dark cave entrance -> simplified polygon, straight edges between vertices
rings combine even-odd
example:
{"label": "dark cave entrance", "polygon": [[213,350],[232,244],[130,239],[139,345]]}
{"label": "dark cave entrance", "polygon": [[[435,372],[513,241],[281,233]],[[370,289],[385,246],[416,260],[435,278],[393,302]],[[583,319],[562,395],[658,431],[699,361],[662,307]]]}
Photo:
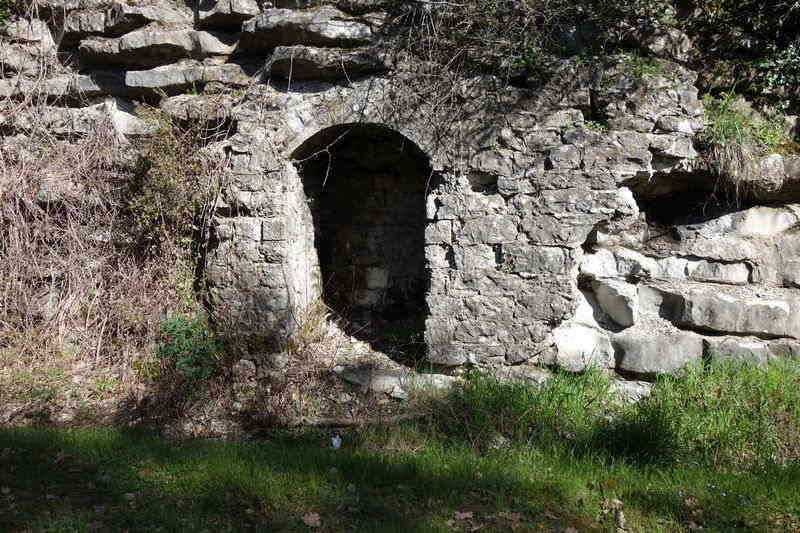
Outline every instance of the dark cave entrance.
{"label": "dark cave entrance", "polygon": [[429,285],[424,253],[426,217],[425,200],[432,173],[428,157],[416,144],[391,129],[376,124],[345,124],[322,130],[304,143],[293,154],[314,224],[314,245],[318,256],[323,302],[337,314],[348,333],[399,360],[414,362],[424,357],[424,325],[427,312],[425,298]]}

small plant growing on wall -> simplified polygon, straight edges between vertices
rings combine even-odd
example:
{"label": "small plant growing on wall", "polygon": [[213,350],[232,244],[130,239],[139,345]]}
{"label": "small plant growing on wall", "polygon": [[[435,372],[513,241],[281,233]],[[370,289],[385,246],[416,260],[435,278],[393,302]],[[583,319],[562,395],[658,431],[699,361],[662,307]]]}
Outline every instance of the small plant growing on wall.
{"label": "small plant growing on wall", "polygon": [[760,158],[769,153],[796,153],[799,145],[790,137],[787,124],[779,117],[774,117],[753,111],[739,95],[733,92],[727,92],[714,99],[710,94],[704,97],[707,126],[700,138],[705,147],[710,166],[723,179],[734,194],[737,199],[745,189],[756,187],[768,190],[777,189],[783,183],[770,181],[770,176],[764,176],[759,167]]}
{"label": "small plant growing on wall", "polygon": [[220,347],[206,323],[201,318],[177,315],[164,320],[162,324],[162,331],[165,337],[159,348],[159,355],[166,364],[178,372],[183,379],[186,392],[189,396],[195,392],[198,386],[215,374]]}

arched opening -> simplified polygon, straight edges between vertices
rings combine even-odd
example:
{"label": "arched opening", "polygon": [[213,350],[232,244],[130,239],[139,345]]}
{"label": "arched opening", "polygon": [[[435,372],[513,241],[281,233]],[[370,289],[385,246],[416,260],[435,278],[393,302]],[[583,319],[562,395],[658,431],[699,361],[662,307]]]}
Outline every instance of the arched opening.
{"label": "arched opening", "polygon": [[396,358],[416,360],[424,356],[425,297],[429,283],[424,251],[426,218],[425,201],[432,174],[429,159],[416,144],[394,130],[375,124],[345,124],[322,130],[296,149],[292,156],[301,178],[306,201],[309,206],[314,228],[314,247],[318,257],[323,301],[341,317],[349,333]]}

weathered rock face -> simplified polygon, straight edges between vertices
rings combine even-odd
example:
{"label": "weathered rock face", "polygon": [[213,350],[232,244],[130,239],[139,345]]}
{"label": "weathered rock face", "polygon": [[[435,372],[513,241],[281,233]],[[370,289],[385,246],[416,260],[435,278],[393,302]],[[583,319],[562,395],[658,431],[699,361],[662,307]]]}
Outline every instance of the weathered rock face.
{"label": "weathered rock face", "polygon": [[[428,361],[442,365],[470,364],[498,368],[522,381],[529,366],[554,366],[577,372],[593,366],[637,377],[673,372],[702,356],[760,361],[800,354],[800,236],[800,206],[792,203],[800,166],[788,156],[765,158],[764,173],[780,173],[784,186],[770,197],[784,204],[692,216],[686,194],[714,188],[699,164],[693,138],[704,126],[693,73],[664,60],[656,74],[631,74],[620,57],[599,58],[591,65],[563,60],[550,78],[512,87],[488,76],[424,85],[415,64],[389,61],[379,45],[384,16],[373,2],[342,2],[340,6],[307,7],[305,2],[277,2],[269,9],[252,0],[201,0],[195,12],[158,2],[40,1],[40,14],[51,22],[17,20],[2,30],[0,97],[15,100],[34,91],[52,104],[46,115],[54,130],[80,132],[110,121],[120,136],[147,134],[147,127],[135,116],[132,100],[156,101],[174,119],[230,124],[229,135],[221,143],[233,174],[216,209],[206,270],[214,312],[263,349],[265,344],[279,350],[307,306],[321,298],[343,315],[356,311],[364,328],[412,327],[407,337],[424,340]],[[29,117],[0,115],[0,127],[24,134]],[[43,69],[44,62],[58,63],[57,48],[78,58],[74,68]],[[660,36],[651,46],[667,48]],[[684,42],[669,53],[680,56]]]}

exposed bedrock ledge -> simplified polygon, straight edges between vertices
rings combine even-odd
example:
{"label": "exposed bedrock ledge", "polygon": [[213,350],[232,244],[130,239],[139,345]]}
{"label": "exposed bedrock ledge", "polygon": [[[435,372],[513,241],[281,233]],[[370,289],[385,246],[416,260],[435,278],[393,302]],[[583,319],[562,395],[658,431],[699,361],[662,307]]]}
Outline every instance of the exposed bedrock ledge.
{"label": "exposed bedrock ledge", "polygon": [[616,368],[624,374],[647,377],[662,374],[672,374],[678,372],[689,364],[702,358],[703,352],[703,341],[701,336],[695,333],[684,331],[656,322],[647,323],[646,321],[613,336],[612,341],[615,350]]}
{"label": "exposed bedrock ledge", "polygon": [[752,335],[766,338],[777,337],[785,337],[800,338],[800,297],[793,293],[775,294],[739,294],[699,289],[694,289],[682,294],[675,295],[682,301],[682,310],[674,319],[675,323],[688,327],[725,333],[729,332],[741,335]]}
{"label": "exposed bedrock ledge", "polygon": [[242,27],[240,50],[246,53],[263,52],[279,46],[301,45],[331,47],[353,47],[368,44],[372,41],[373,33],[371,26],[361,19],[352,17],[337,9],[329,6],[297,11],[286,9],[268,9],[259,15],[245,22]]}
{"label": "exposed bedrock ledge", "polygon": [[255,0],[200,0],[197,7],[198,25],[204,28],[214,28],[239,31],[242,23],[261,12],[260,4]]}
{"label": "exposed bedrock ledge", "polygon": [[379,73],[387,70],[385,63],[372,50],[353,50],[329,48],[321,48],[305,46],[281,46],[276,48],[267,65],[271,75],[288,80],[345,80],[359,78],[366,75]]}
{"label": "exposed bedrock ledge", "polygon": [[211,56],[230,56],[236,48],[237,36],[212,32],[186,29],[182,30],[171,30],[146,28],[126,34],[122,37],[114,39],[98,38],[90,38],[82,41],[79,47],[79,56],[82,63],[87,66],[100,65],[116,65],[134,68],[148,68],[168,64],[182,59],[191,58],[200,59]]}
{"label": "exposed bedrock ledge", "polygon": [[793,339],[780,339],[769,341],[753,337],[722,336],[724,337],[704,338],[704,356],[710,360],[748,362],[763,364],[773,359],[795,359],[800,358],[800,343]]}
{"label": "exposed bedrock ledge", "polygon": [[159,99],[162,92],[168,95],[174,95],[190,89],[197,90],[209,83],[216,82],[231,87],[244,87],[251,84],[258,69],[257,65],[230,62],[222,63],[192,60],[183,60],[178,62],[146,70],[125,71],[104,70],[90,71],[86,74],[75,74],[58,76],[41,81],[32,80],[21,77],[0,79],[0,98],[22,98],[33,93],[50,100],[62,103],[80,103],[93,98],[109,95],[127,98]]}
{"label": "exposed bedrock ledge", "polygon": [[[751,267],[748,261],[752,254],[745,254],[736,261],[728,261],[717,259],[712,253],[710,258],[693,256],[685,257],[678,255],[656,258],[645,255],[633,249],[619,247],[612,250],[603,248],[594,253],[585,255],[580,266],[582,275],[588,278],[597,279],[611,278],[660,280],[665,281],[697,281],[730,285],[744,285],[750,282],[751,275]],[[748,250],[747,243],[738,243],[740,252]]]}
{"label": "exposed bedrock ledge", "polygon": [[134,5],[124,2],[112,2],[110,6],[86,7],[53,14],[56,21],[63,15],[63,20],[60,25],[55,24],[60,33],[60,47],[65,48],[77,46],[82,39],[94,36],[117,37],[152,23],[171,27],[190,26],[193,21],[192,13],[187,6],[171,2],[152,2]]}
{"label": "exposed bedrock ledge", "polygon": [[[701,194],[708,195],[715,191],[723,191],[731,186],[708,168],[707,164],[699,160],[689,161],[663,157],[666,153],[655,151],[652,163],[654,171],[651,175],[641,174],[628,177],[623,183],[642,198],[656,200],[678,198],[683,195],[694,196]],[[769,154],[761,157],[758,161],[757,179],[737,184],[735,201],[772,203],[795,202],[800,195],[800,155]]]}

